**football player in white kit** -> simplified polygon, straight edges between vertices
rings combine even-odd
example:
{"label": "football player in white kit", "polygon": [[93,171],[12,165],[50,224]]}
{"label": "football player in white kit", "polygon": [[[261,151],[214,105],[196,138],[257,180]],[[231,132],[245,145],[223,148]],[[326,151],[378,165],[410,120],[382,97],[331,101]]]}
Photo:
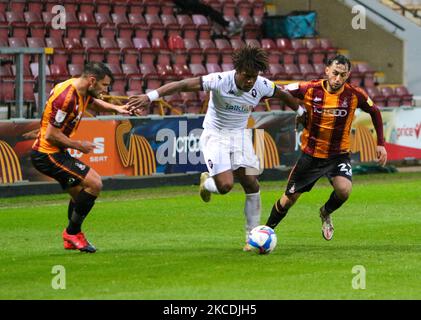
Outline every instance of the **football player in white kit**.
{"label": "football player in white kit", "polygon": [[[128,105],[131,110],[142,107],[164,96],[187,91],[210,91],[210,98],[206,115],[203,124],[204,129],[200,139],[201,150],[209,172],[202,173],[200,181],[200,195],[203,201],[210,202],[211,193],[220,194],[226,194],[233,188],[234,176],[238,179],[246,194],[245,207],[244,211],[246,219],[246,237],[251,230],[260,224],[261,210],[261,203],[258,176],[260,168],[259,161],[253,149],[252,132],[247,127],[248,120],[253,108],[258,105],[261,99],[265,97],[275,97],[282,100],[301,115],[304,110],[288,92],[282,90],[271,81],[258,75],[268,69],[268,56],[266,51],[255,47],[247,46],[233,53],[233,63],[235,70],[218,73],[212,73],[205,76],[191,78],[165,84],[161,87],[144,95],[130,97]],[[247,243],[243,250],[250,251]]]}

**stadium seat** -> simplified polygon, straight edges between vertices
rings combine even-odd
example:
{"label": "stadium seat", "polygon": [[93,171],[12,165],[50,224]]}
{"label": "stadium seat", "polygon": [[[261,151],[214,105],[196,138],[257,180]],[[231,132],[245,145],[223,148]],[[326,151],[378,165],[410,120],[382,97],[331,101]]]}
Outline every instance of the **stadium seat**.
{"label": "stadium seat", "polygon": [[161,8],[159,2],[160,1],[152,0],[143,0],[144,10],[144,14],[149,14],[158,15],[160,12]]}
{"label": "stadium seat", "polygon": [[308,64],[310,61],[310,52],[306,47],[303,39],[291,39],[291,45],[294,51],[296,52],[298,60],[297,59],[298,64]]}
{"label": "stadium seat", "polygon": [[215,63],[206,63],[206,67],[207,73],[211,73],[222,72],[221,66],[219,64]]}
{"label": "stadium seat", "polygon": [[300,71],[303,75],[305,80],[308,81],[313,80],[318,78],[319,74],[314,70],[313,65],[309,64],[299,64],[299,67]]}
{"label": "stadium seat", "polygon": [[24,12],[24,18],[30,33],[31,37],[45,37],[46,33],[46,29],[40,13],[42,11],[37,11],[39,12]]}
{"label": "stadium seat", "polygon": [[277,38],[276,40],[276,44],[278,48],[282,53],[282,57],[284,65],[285,64],[291,64],[295,63],[296,55],[295,51],[292,46],[290,40],[286,38]]}
{"label": "stadium seat", "polygon": [[203,15],[197,14],[193,14],[192,17],[193,24],[195,24],[197,29],[199,30],[199,35],[197,36],[201,39],[210,39],[211,33],[211,26],[208,21],[206,17]]}
{"label": "stadium seat", "polygon": [[280,64],[279,63],[277,64],[271,63],[270,65],[269,63],[269,68],[268,73],[263,76],[267,76],[270,80],[288,80],[289,78],[285,71],[284,67]]}
{"label": "stadium seat", "polygon": [[367,62],[358,62],[356,65],[356,67],[358,71],[363,77],[363,83],[364,87],[371,87],[375,85],[374,77],[375,71],[372,67],[371,68]]}
{"label": "stadium seat", "polygon": [[123,62],[129,64],[137,64],[139,60],[139,54],[138,50],[134,47],[134,45],[131,40],[132,39],[126,38],[117,38],[117,44],[120,49],[123,56]]}
{"label": "stadium seat", "polygon": [[169,37],[172,35],[176,36],[181,34],[181,27],[177,21],[177,20],[173,14],[162,14],[161,17],[162,24],[164,25],[167,32],[167,37]]}
{"label": "stadium seat", "polygon": [[222,65],[221,63],[221,68],[223,72],[228,71],[230,71],[234,69],[234,67],[232,63],[223,63]]}
{"label": "stadium seat", "polygon": [[189,65],[191,71],[193,75],[194,76],[196,77],[205,75],[207,74],[206,70],[202,64],[194,63],[193,63]]}
{"label": "stadium seat", "polygon": [[323,78],[325,77],[325,73],[326,65],[321,63],[317,64],[313,64],[314,71],[318,74],[318,78]]}
{"label": "stadium seat", "polygon": [[261,38],[261,47],[267,51],[269,56],[269,63],[273,63],[276,64],[280,63],[282,56],[282,54],[278,49],[275,43],[272,39],[267,38],[263,38],[262,40]]}
{"label": "stadium seat", "polygon": [[28,31],[27,24],[24,18],[23,12],[18,12],[10,11],[5,13],[6,19],[9,24],[10,28],[10,33],[13,37],[17,37],[26,38],[28,34]]}
{"label": "stadium seat", "polygon": [[219,49],[217,49],[213,40],[209,39],[199,39],[199,45],[201,49],[202,49],[205,56],[205,59],[206,63],[219,63],[220,59]]}
{"label": "stadium seat", "polygon": [[401,104],[401,99],[399,95],[395,94],[395,92],[393,88],[388,86],[382,86],[380,90],[382,95],[386,98],[386,106],[389,107],[399,107]]}
{"label": "stadium seat", "polygon": [[185,38],[184,41],[185,47],[190,57],[189,61],[191,62],[189,63],[195,63],[195,64],[204,62],[203,61],[203,57],[202,50],[200,47],[198,42],[194,39],[189,38]]}
{"label": "stadium seat", "polygon": [[69,64],[68,67],[69,72],[70,76],[74,77],[78,77],[82,74],[84,66],[81,64]]}
{"label": "stadium seat", "polygon": [[64,39],[64,45],[67,51],[69,52],[70,58],[71,63],[77,64],[81,63],[82,65],[85,61],[85,51],[79,39],[73,38],[75,39],[65,38]]}
{"label": "stadium seat", "polygon": [[196,39],[198,34],[198,31],[196,26],[193,22],[190,16],[181,14],[180,14],[176,16],[178,22],[181,27],[182,31],[182,34],[183,38],[187,38]]}
{"label": "stadium seat", "polygon": [[215,45],[217,49],[218,47],[221,57],[222,64],[223,63],[231,63],[232,61],[232,54],[233,50],[230,43],[227,39],[215,39]]}
{"label": "stadium seat", "polygon": [[107,63],[120,63],[120,49],[114,39],[115,38],[107,38],[103,37],[101,38],[100,39],[100,45],[103,50],[105,54],[105,60],[106,58]]}
{"label": "stadium seat", "polygon": [[397,86],[395,89],[395,93],[399,96],[401,97],[401,105],[404,106],[412,106],[413,104],[413,95],[409,93],[408,89],[404,86]]}
{"label": "stadium seat", "polygon": [[161,86],[162,84],[162,80],[158,74],[156,69],[153,64],[147,64],[144,63],[140,64],[140,70],[144,80],[146,88],[149,89],[155,89]]}
{"label": "stadium seat", "polygon": [[65,65],[61,65],[51,64],[50,67],[50,74],[52,78],[53,78],[55,82],[60,82],[64,81],[68,79],[69,75],[67,68]]}
{"label": "stadium seat", "polygon": [[174,65],[173,63],[173,68],[175,75],[179,77],[180,79],[185,78],[191,77],[192,75],[192,74],[189,68],[186,64],[179,64],[175,63]]}
{"label": "stadium seat", "polygon": [[378,107],[385,107],[386,105],[386,99],[381,93],[377,87],[368,87],[366,89],[369,96]]}
{"label": "stadium seat", "polygon": [[164,39],[164,38],[166,34],[165,28],[160,18],[157,14],[151,15],[153,14],[145,14],[145,17],[146,23],[150,29],[150,32],[151,38],[155,38]]}
{"label": "stadium seat", "polygon": [[129,16],[129,21],[132,26],[134,30],[134,36],[137,38],[148,38],[149,36],[150,31],[143,16],[143,15],[135,13],[130,13]]}
{"label": "stadium seat", "polygon": [[289,79],[294,80],[302,80],[303,76],[298,68],[295,64],[285,64],[284,66],[286,74],[287,74]]}
{"label": "stadium seat", "polygon": [[141,62],[154,64],[156,56],[155,55],[155,50],[151,48],[149,41],[145,38],[139,38],[135,37],[137,38],[133,38],[133,44],[135,48],[139,51],[140,59]]}
{"label": "stadium seat", "polygon": [[90,37],[95,38],[99,36],[99,28],[96,23],[96,22],[92,13],[84,12],[80,12],[78,13],[79,21],[84,31],[83,33],[84,37]]}
{"label": "stadium seat", "polygon": [[101,48],[96,38],[89,38],[83,37],[82,39],[82,43],[83,47],[85,50],[86,56],[88,61],[94,61],[101,62],[105,61],[105,53],[104,49]]}
{"label": "stadium seat", "polygon": [[233,50],[237,50],[242,48],[245,47],[245,42],[241,39],[230,39],[231,47],[232,45]]}

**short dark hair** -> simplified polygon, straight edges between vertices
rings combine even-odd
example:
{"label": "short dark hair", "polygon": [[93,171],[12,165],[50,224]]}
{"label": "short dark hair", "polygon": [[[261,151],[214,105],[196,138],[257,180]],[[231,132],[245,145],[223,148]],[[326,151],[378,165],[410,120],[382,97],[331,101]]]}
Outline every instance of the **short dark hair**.
{"label": "short dark hair", "polygon": [[82,77],[86,77],[86,76],[90,75],[94,76],[97,80],[101,80],[105,78],[105,76],[109,76],[111,80],[112,83],[114,79],[112,72],[110,70],[107,65],[101,62],[89,62],[84,65],[84,69],[82,75]]}
{"label": "short dark hair", "polygon": [[260,48],[248,45],[234,52],[232,56],[233,60],[233,63],[235,70],[240,71],[263,71],[263,72],[267,70],[269,65],[268,56],[267,52]]}
{"label": "short dark hair", "polygon": [[327,66],[331,66],[335,61],[338,65],[339,64],[347,65],[348,67],[348,71],[352,70],[351,69],[351,63],[349,59],[346,56],[342,55],[336,55],[335,57],[328,59],[327,64]]}

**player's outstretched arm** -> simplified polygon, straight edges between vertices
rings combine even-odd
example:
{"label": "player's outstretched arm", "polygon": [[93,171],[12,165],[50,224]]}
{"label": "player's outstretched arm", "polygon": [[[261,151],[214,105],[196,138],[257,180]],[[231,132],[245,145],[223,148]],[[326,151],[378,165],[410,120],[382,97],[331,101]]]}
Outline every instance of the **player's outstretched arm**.
{"label": "player's outstretched arm", "polygon": [[294,97],[287,91],[283,90],[277,86],[276,85],[275,90],[274,97],[278,98],[281,100],[288,106],[298,113],[299,117],[300,116],[305,112],[305,109],[300,105],[299,100]]}
{"label": "player's outstretched arm", "polygon": [[129,98],[128,106],[131,111],[145,106],[149,103],[158,99],[165,96],[174,94],[179,92],[196,91],[201,91],[201,77],[197,77],[195,78],[190,78],[168,83],[155,90],[143,95],[136,95]]}
{"label": "player's outstretched arm", "polygon": [[[127,105],[115,105],[99,99],[94,99],[92,106],[96,111],[101,112],[109,112],[116,113],[124,115],[133,115],[134,113],[129,111]],[[140,109],[136,110],[136,115],[141,115],[143,111],[143,109]]]}

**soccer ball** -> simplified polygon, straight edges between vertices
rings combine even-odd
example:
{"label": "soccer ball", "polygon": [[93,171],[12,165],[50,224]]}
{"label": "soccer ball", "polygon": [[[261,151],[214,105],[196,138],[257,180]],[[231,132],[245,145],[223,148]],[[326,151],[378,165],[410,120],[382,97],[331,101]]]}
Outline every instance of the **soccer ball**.
{"label": "soccer ball", "polygon": [[267,254],[273,251],[276,246],[277,242],[277,237],[273,229],[269,227],[264,225],[260,225],[251,230],[249,234],[247,242],[253,250],[260,254]]}

